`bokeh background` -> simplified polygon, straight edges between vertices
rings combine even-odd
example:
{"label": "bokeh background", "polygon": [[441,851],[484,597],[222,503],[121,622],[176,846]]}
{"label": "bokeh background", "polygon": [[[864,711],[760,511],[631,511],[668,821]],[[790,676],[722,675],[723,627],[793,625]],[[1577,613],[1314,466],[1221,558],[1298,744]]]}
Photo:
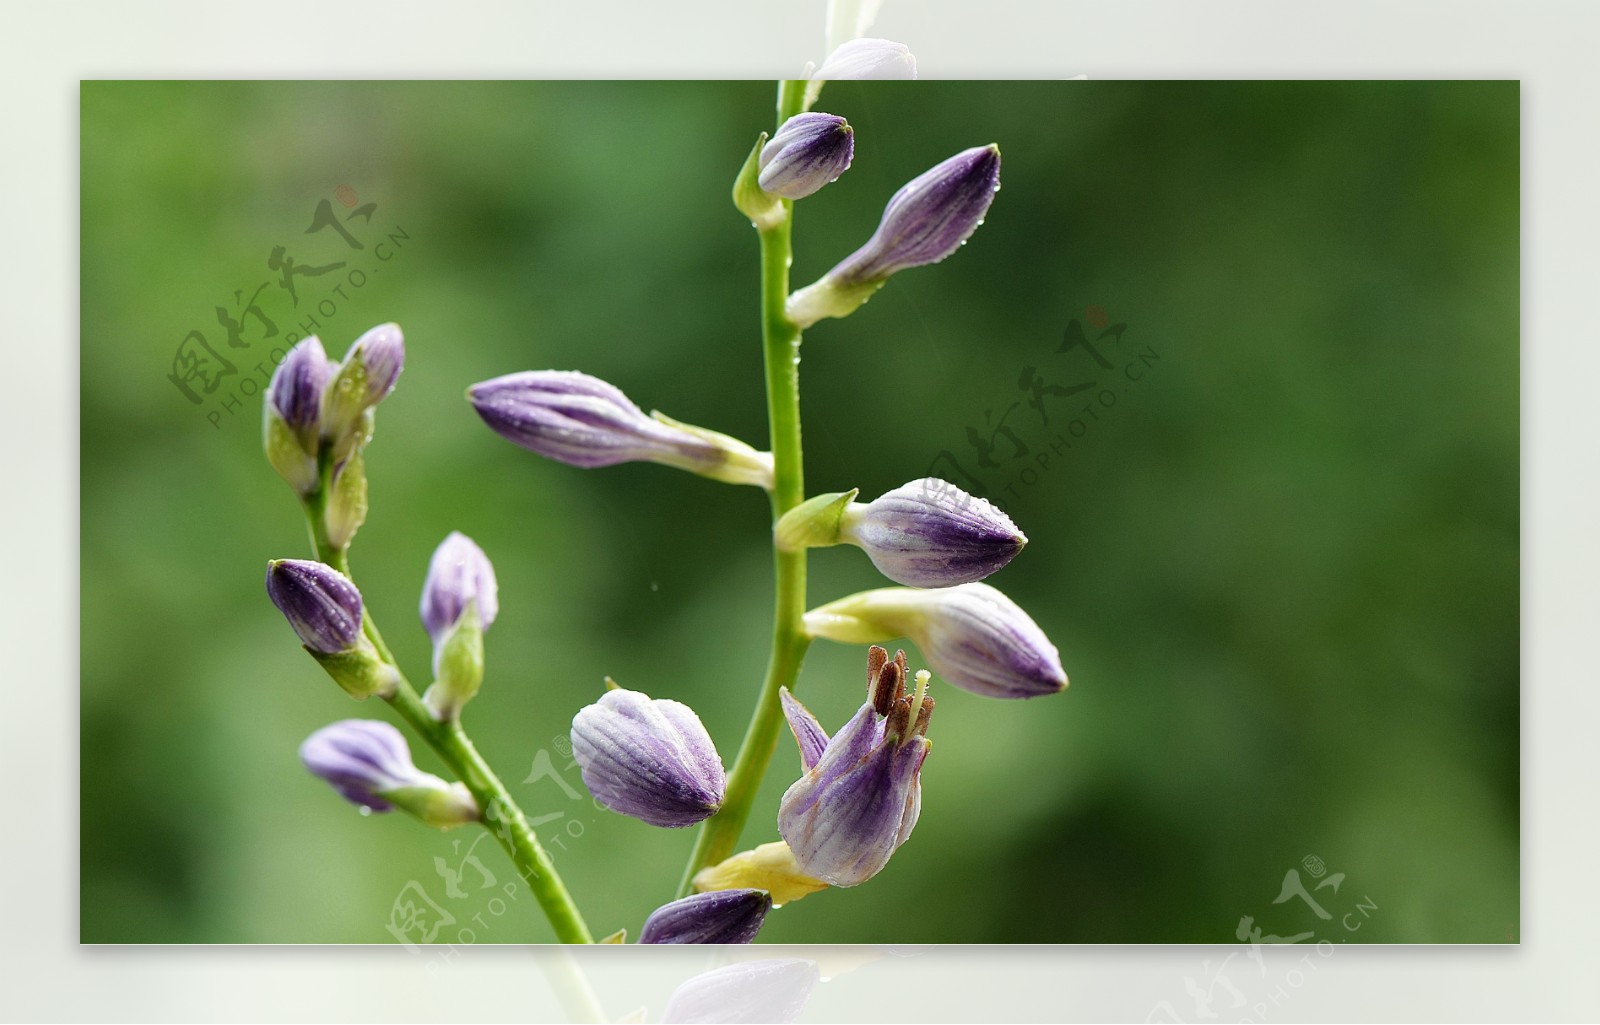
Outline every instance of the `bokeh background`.
{"label": "bokeh background", "polygon": [[[1026,608],[1060,647],[1073,685],[1052,699],[1002,703],[940,687],[920,823],[885,872],[858,889],[817,894],[770,916],[764,942],[1230,941],[1246,915],[1266,934],[1356,942],[1502,942],[1518,938],[1518,89],[1515,83],[919,83],[828,86],[820,105],[856,125],[856,166],[797,210],[795,284],[812,280],[866,238],[895,187],[955,150],[995,140],[1004,150],[1003,191],[973,242],[942,265],[903,273],[856,315],[809,332],[802,375],[809,489],[880,492],[953,460],[1011,512],[1033,543],[992,581]],[[84,83],[82,88],[81,937],[86,942],[390,942],[391,908],[412,882],[486,944],[551,938],[528,896],[496,915],[470,863],[453,897],[445,883],[479,833],[435,833],[397,815],[362,818],[298,766],[296,745],[329,720],[389,712],[349,701],[302,652],[261,588],[265,561],[308,550],[294,497],[259,456],[260,369],[310,319],[334,356],[373,323],[400,322],[409,364],[368,452],[372,510],[351,559],[368,602],[414,680],[426,674],[429,647],[414,610],[430,551],[451,528],[468,532],[496,561],[503,603],[468,728],[540,827],[597,934],[638,924],[674,887],[694,835],[652,829],[573,800],[560,737],[603,678],[692,704],[731,761],[764,666],[771,610],[765,496],[646,464],[586,472],[543,461],[492,436],[462,400],[467,383],[519,369],[582,369],[616,383],[641,404],[760,443],[764,436],[753,233],[727,202],[731,177],[773,110],[770,83]],[[860,703],[862,650],[817,643],[805,664],[800,696],[832,727]],[[239,369],[194,405],[166,378],[192,329]],[[813,604],[881,582],[857,550],[813,554]],[[799,762],[785,738],[745,840],[775,840],[774,811]],[[345,266],[297,281],[297,308],[267,262],[278,245],[302,267]],[[232,350],[215,314],[253,297],[278,334],[250,316]],[[1315,886],[1327,920],[1281,890],[1291,869]],[[310,224],[324,199],[346,228],[362,249]],[[475,852],[503,886],[510,867],[487,840]],[[1109,366],[1064,343],[1075,319]],[[984,467],[968,433],[996,442]]]}

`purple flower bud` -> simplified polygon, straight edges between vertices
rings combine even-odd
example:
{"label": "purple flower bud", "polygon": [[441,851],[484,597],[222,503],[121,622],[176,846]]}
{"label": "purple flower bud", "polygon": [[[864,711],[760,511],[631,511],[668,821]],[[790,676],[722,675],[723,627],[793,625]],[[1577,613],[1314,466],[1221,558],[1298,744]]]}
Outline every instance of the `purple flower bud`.
{"label": "purple flower bud", "polygon": [[721,760],[701,721],[689,707],[672,700],[653,700],[638,692],[614,688],[575,715],[571,732],[572,749],[585,783],[594,797],[608,808],[658,826],[672,828],[692,825],[714,815],[722,804],[727,779]]}
{"label": "purple flower bud", "polygon": [[796,1022],[820,979],[820,971],[815,961],[801,959],[765,959],[726,965],[697,975],[685,981],[669,997],[661,1019],[665,1023],[740,1023],[756,1022],[791,1023]]}
{"label": "purple flower bud", "polygon": [[414,766],[404,737],[390,724],[372,720],[345,720],[328,725],[311,735],[300,747],[300,759],[310,772],[329,783],[345,800],[376,812],[388,812],[398,805],[434,826],[446,827],[478,819],[476,804],[461,784],[451,784]]}
{"label": "purple flower bud", "polygon": [[295,345],[273,373],[266,392],[265,402],[301,440],[314,455],[323,393],[331,373],[331,368],[319,339],[312,335]]}
{"label": "purple flower bud", "polygon": [[461,532],[452,532],[436,549],[432,557],[421,597],[420,610],[421,619],[435,645],[440,644],[455,626],[469,603],[475,600],[480,628],[487,630],[498,613],[498,591],[493,566],[479,546]]}
{"label": "purple flower bud", "polygon": [[404,365],[404,344],[402,331],[396,323],[387,323],[372,328],[359,337],[346,354],[343,365],[359,364],[364,370],[364,406],[370,407],[379,403],[393,391]]}
{"label": "purple flower bud", "polygon": [[332,655],[351,650],[361,637],[362,619],[362,598],[356,587],[349,579],[323,563],[303,560],[276,560],[269,562],[266,585],[269,596],[288,621],[306,647],[319,654]]}
{"label": "purple flower bud", "polygon": [[381,792],[413,785],[426,776],[414,766],[406,740],[395,727],[377,720],[354,719],[336,722],[313,733],[299,748],[300,758],[308,770],[334,787],[346,800],[379,812],[393,810],[390,803],[377,796]]}
{"label": "purple flower bud", "polygon": [[841,515],[839,540],[861,547],[884,575],[898,583],[923,588],[952,586],[982,579],[1008,564],[1028,541],[1005,514],[985,500],[973,497],[955,486],[935,478],[926,478],[901,486],[868,503],[852,503]]}
{"label": "purple flower bud", "polygon": [[941,261],[959,248],[981,223],[999,188],[1000,154],[997,145],[969,148],[943,162],[904,185],[889,201],[877,231],[867,243],[816,282],[794,293],[788,300],[787,315],[803,328],[825,317],[844,317],[865,302],[886,279],[900,270]]}
{"label": "purple flower bud", "polygon": [[811,77],[817,80],[914,80],[917,76],[916,58],[905,45],[882,38],[861,38],[848,41],[834,49]]}
{"label": "purple flower bud", "polygon": [[1057,650],[1031,618],[1002,593],[985,583],[971,583],[954,587],[923,590],[888,588],[858,593],[810,611],[804,617],[809,634],[845,643],[873,643],[902,635],[912,639],[935,674],[954,686],[980,695],[1004,698],[1028,698],[1059,692],[1069,684]]}
{"label": "purple flower bud", "polygon": [[731,437],[645,413],[613,385],[583,373],[566,371],[528,371],[504,376],[473,385],[467,396],[488,427],[513,443],[548,458],[587,469],[631,461],[653,461],[728,482],[771,486],[771,454],[758,452]]}
{"label": "purple flower bud", "polygon": [[853,157],[853,130],[843,117],[824,113],[801,113],[787,120],[761,150],[759,158],[759,185],[764,190],[795,201],[808,196],[835,180],[849,167]]}
{"label": "purple flower bud", "polygon": [[869,656],[870,698],[816,757],[813,743],[821,728],[807,711],[789,696],[783,706],[801,748],[805,772],[781,799],[777,825],[801,872],[839,887],[855,886],[877,874],[911,834],[920,812],[920,769],[931,747],[925,735],[934,705],[926,693],[929,673],[919,671],[914,695],[905,694],[906,661],[903,651],[891,662],[880,647]]}
{"label": "purple flower bud", "polygon": [[999,188],[1000,156],[998,145],[971,148],[946,160],[906,184],[890,199],[877,230],[868,243],[833,269],[829,275],[846,284],[883,279],[902,269],[939,262],[956,251],[981,223]]}
{"label": "purple flower bud", "polygon": [[388,323],[373,328],[361,336],[350,348],[324,391],[321,416],[323,436],[337,442],[347,440],[363,428],[359,423],[363,413],[375,406],[392,392],[403,369],[404,351],[403,336],[398,324]]}
{"label": "purple flower bud", "polygon": [[642,928],[639,939],[640,944],[743,944],[753,942],[773,904],[766,891],[755,889],[733,889],[696,894],[664,905],[651,914]]}

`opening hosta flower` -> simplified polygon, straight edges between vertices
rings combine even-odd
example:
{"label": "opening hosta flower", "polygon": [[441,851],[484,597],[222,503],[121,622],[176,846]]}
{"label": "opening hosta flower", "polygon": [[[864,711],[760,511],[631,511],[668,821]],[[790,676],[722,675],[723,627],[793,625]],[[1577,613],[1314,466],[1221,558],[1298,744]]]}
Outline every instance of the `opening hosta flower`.
{"label": "opening hosta flower", "polygon": [[920,769],[932,745],[925,736],[935,703],[926,694],[929,673],[920,670],[914,694],[906,694],[907,659],[902,650],[890,661],[884,648],[873,646],[868,655],[868,701],[831,740],[807,710],[784,689],[781,694],[785,713],[800,749],[805,774],[784,793],[779,809],[778,828],[803,873],[839,887],[857,886],[882,870],[891,856],[910,836],[920,812]]}
{"label": "opening hosta flower", "polygon": [[573,720],[570,740],[585,783],[595,798],[612,810],[661,827],[673,828],[693,825],[715,814],[721,806],[727,782],[722,762],[703,724],[689,707],[673,700],[653,700],[643,693],[619,689],[609,690],[599,701],[582,709]]}
{"label": "opening hosta flower", "polygon": [[663,905],[650,915],[642,928],[639,940],[640,944],[745,944],[753,941],[772,906],[772,900],[765,891],[757,889],[731,889],[697,894]]}
{"label": "opening hosta flower", "polygon": [[845,643],[871,643],[902,636],[912,639],[933,671],[954,686],[986,697],[1029,698],[1060,692],[1069,684],[1057,649],[1028,615],[1001,592],[986,583],[970,583],[955,587],[928,589],[888,588],[857,593],[805,613],[805,625],[809,635]]}
{"label": "opening hosta flower", "polygon": [[444,828],[478,820],[480,814],[472,797],[461,783],[450,783],[414,767],[405,739],[393,726],[379,721],[358,719],[336,722],[317,731],[304,741],[299,752],[303,764],[312,773],[330,784],[346,800],[372,812],[387,812],[398,806],[433,826]]}
{"label": "opening hosta flower", "polygon": [[510,374],[471,386],[467,396],[482,419],[494,431],[515,444],[543,456],[581,468],[592,468],[632,461],[657,462],[730,483],[752,484],[769,489],[772,483],[772,457],[726,435],[674,421],[659,413],[648,416],[612,384],[576,371],[530,371]]}

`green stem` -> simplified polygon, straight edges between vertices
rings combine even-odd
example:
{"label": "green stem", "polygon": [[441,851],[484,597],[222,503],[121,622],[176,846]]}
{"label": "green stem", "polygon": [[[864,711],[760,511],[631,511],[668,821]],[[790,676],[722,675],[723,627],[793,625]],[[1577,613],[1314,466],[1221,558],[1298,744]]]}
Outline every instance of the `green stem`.
{"label": "green stem", "polygon": [[[456,719],[442,722],[435,720],[381,638],[369,609],[364,611],[363,630],[385,661],[396,670],[398,681],[395,693],[385,698],[392,708],[422,737],[473,796],[484,815],[484,827],[495,837],[529,886],[561,943],[593,943],[592,934],[524,815],[501,780],[480,755]],[[330,544],[323,526],[331,469],[323,457],[322,485],[305,503],[316,558],[349,577],[347,552]]]}
{"label": "green stem", "polygon": [[[704,823],[680,884],[679,897],[692,892],[692,878],[700,869],[728,858],[734,851],[772,757],[783,722],[779,692],[784,686],[793,689],[810,641],[802,623],[806,607],[806,552],[783,552],[774,548],[775,606],[772,646],[767,671],[747,730],[729,776],[724,802],[719,813]],[[800,329],[786,316],[791,255],[792,202],[783,199],[784,216],[779,224],[760,232],[762,333],[771,449],[774,460],[774,484],[771,495],[773,522],[804,500],[803,463],[799,398]],[[778,124],[802,110],[805,82],[785,81],[779,85]]]}

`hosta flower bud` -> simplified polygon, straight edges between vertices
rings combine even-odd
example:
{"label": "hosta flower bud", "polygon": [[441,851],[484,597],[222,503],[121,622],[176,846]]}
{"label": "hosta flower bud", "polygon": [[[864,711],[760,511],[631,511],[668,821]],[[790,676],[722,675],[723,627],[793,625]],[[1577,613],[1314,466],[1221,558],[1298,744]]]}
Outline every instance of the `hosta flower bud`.
{"label": "hosta flower bud", "polygon": [[832,114],[807,112],[789,118],[761,150],[759,158],[759,185],[764,191],[795,200],[809,196],[835,180],[849,167],[853,156],[853,130],[844,118]]}
{"label": "hosta flower bud", "polygon": [[469,604],[475,601],[477,617],[485,630],[494,622],[498,612],[498,588],[493,566],[481,548],[463,533],[453,531],[436,549],[431,559],[420,602],[420,616],[425,628],[435,643],[439,644],[457,624],[466,612]]}
{"label": "hosta flower bud", "polygon": [[346,720],[321,728],[300,745],[300,758],[308,770],[330,784],[343,798],[369,811],[386,812],[398,806],[432,826],[445,828],[479,820],[479,811],[471,795],[461,783],[450,783],[415,768],[403,736],[390,724],[372,720]]}
{"label": "hosta flower bud", "polygon": [[294,346],[275,370],[267,388],[264,401],[264,447],[270,464],[302,497],[311,494],[318,485],[318,453],[321,399],[331,371],[320,341],[313,335]]}
{"label": "hosta flower bud", "polygon": [[803,328],[823,318],[845,316],[865,302],[891,275],[902,269],[939,262],[959,248],[981,223],[999,188],[1000,154],[997,145],[969,149],[942,162],[902,187],[889,201],[877,231],[867,243],[816,282],[794,293],[788,300],[787,315]]}
{"label": "hosta flower bud", "polygon": [[674,421],[660,413],[649,416],[611,384],[579,372],[531,371],[511,374],[473,385],[467,395],[484,422],[502,437],[537,454],[578,467],[591,468],[631,461],[657,462],[730,483],[752,484],[770,489],[772,477],[772,457],[726,435]]}
{"label": "hosta flower bud", "polygon": [[692,882],[696,890],[702,892],[743,888],[753,888],[768,891],[775,908],[827,888],[828,884],[804,874],[800,869],[789,846],[782,841],[774,841],[734,855],[716,865],[706,867],[694,875]]}
{"label": "hosta flower bud", "polygon": [[904,44],[881,38],[861,38],[844,42],[832,51],[811,77],[815,80],[914,80],[917,76],[916,58]]}
{"label": "hosta flower bud", "polygon": [[682,983],[669,997],[661,1019],[664,1025],[675,1023],[745,1023],[751,1022],[790,1023],[797,1021],[822,975],[817,962],[805,959],[763,959],[725,965],[696,975]]}
{"label": "hosta flower bud", "polygon": [[443,720],[454,717],[479,688],[483,673],[483,636],[498,613],[498,592],[493,567],[483,552],[469,537],[454,531],[435,549],[422,593],[420,609],[422,621],[434,643],[433,667],[436,681],[423,697],[436,718]]}
{"label": "hosta flower bud", "polygon": [[381,660],[362,632],[363,610],[361,594],[348,578],[323,563],[301,560],[276,560],[269,563],[265,584],[270,598],[287,619],[306,648],[336,682],[355,698],[392,693],[399,682],[395,669]]}
{"label": "hosta flower bud", "polygon": [[361,428],[360,419],[365,412],[375,406],[391,393],[403,368],[404,358],[403,336],[398,324],[388,323],[373,328],[358,338],[348,351],[324,392],[321,412],[323,437],[339,442]]}
{"label": "hosta flower bud", "polygon": [[276,560],[269,563],[266,585],[269,596],[288,621],[306,647],[319,654],[335,654],[355,648],[362,635],[363,602],[359,591],[349,579],[323,563],[302,560]]}
{"label": "hosta flower bud", "polygon": [[672,828],[692,825],[714,815],[721,806],[726,786],[725,770],[709,735],[692,709],[676,701],[651,699],[637,692],[614,688],[575,715],[571,732],[572,750],[586,785],[597,800],[611,809],[654,825]]}
{"label": "hosta flower bud", "polygon": [[773,904],[766,891],[755,889],[734,889],[695,894],[664,905],[650,915],[643,926],[639,939],[640,944],[741,944],[753,942]]}
{"label": "hosta flower bud", "polygon": [[881,572],[894,582],[921,588],[953,586],[982,579],[1009,563],[1028,541],[1007,516],[991,504],[937,478],[926,478],[901,486],[868,503],[852,503],[843,510],[839,524],[839,540],[862,548]]}
{"label": "hosta flower bud", "polygon": [[809,635],[847,643],[870,643],[906,635],[917,645],[930,668],[949,684],[980,695],[1005,698],[1029,698],[1059,692],[1069,683],[1056,648],[1028,615],[998,590],[980,582],[953,587],[922,590],[887,588],[858,593],[810,611],[804,617]]}
{"label": "hosta flower bud", "polygon": [[920,769],[932,745],[925,736],[934,706],[926,694],[929,673],[918,672],[914,695],[905,693],[906,660],[903,651],[891,662],[881,648],[874,648],[869,658],[869,699],[835,737],[828,739],[815,718],[785,692],[784,710],[801,750],[804,775],[787,790],[780,803],[778,826],[801,872],[838,887],[855,886],[877,874],[911,834],[920,812]]}

